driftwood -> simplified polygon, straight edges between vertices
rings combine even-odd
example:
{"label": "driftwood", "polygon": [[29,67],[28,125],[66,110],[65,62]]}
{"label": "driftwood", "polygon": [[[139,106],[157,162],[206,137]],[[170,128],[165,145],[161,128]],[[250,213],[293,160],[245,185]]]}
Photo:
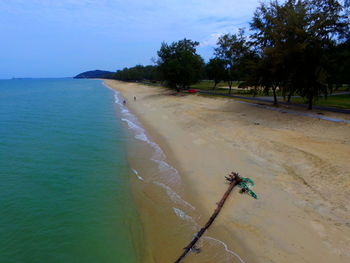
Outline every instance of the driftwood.
{"label": "driftwood", "polygon": [[217,203],[217,207],[212,215],[207,222],[204,227],[199,230],[195,235],[191,242],[184,248],[184,253],[183,251],[182,255],[174,262],[177,263],[181,262],[190,251],[195,249],[195,245],[200,238],[211,225],[214,221],[218,215],[222,208],[226,200],[231,192],[235,186],[241,183],[242,183],[242,178],[238,175],[240,174],[236,173],[232,172],[228,177],[225,177],[228,182],[229,182],[229,186],[228,188],[221,199],[219,203]]}

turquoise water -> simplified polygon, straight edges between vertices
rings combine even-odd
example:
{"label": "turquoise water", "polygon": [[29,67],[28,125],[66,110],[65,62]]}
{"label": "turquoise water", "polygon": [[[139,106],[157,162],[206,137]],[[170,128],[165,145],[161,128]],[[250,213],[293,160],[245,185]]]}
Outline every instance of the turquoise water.
{"label": "turquoise water", "polygon": [[0,262],[138,262],[140,253],[137,215],[131,195],[129,179],[129,170],[124,148],[127,138],[116,115],[117,108],[114,102],[114,93],[103,86],[99,80],[47,79],[40,80],[0,80]]}

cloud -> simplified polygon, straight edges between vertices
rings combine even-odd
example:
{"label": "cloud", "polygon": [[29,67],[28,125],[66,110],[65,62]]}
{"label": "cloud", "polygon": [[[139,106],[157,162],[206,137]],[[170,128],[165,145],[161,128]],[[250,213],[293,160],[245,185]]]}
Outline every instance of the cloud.
{"label": "cloud", "polygon": [[[233,0],[133,0],[35,0],[0,0],[0,34],[8,37],[0,43],[2,50],[8,50],[5,58],[0,63],[6,64],[8,60],[16,58],[19,60],[27,54],[45,54],[49,60],[53,49],[57,55],[66,53],[68,48],[74,46],[75,52],[71,52],[67,60],[75,60],[78,65],[80,59],[88,53],[90,61],[97,61],[103,56],[118,64],[112,67],[128,66],[135,61],[139,63],[149,63],[149,59],[154,56],[162,41],[170,42],[185,38],[201,42],[201,47],[209,55],[220,34],[236,32],[239,27],[246,26],[258,4],[258,0],[237,1]],[[25,67],[30,68],[33,63],[28,63]],[[53,57],[52,61],[57,61]]]}
{"label": "cloud", "polygon": [[202,47],[211,46],[215,46],[219,37],[225,34],[226,33],[221,32],[219,33],[214,33],[210,34],[208,38],[200,42],[200,46]]}

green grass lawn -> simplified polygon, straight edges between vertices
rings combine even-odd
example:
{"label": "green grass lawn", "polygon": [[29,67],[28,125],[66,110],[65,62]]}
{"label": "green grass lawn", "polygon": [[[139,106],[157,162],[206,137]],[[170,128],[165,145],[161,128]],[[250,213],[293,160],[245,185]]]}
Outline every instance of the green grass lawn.
{"label": "green grass lawn", "polygon": [[[193,85],[191,85],[191,88],[202,90],[212,90],[214,86],[214,82],[210,80],[202,80],[204,81],[200,81],[200,82]],[[216,89],[229,86],[228,85],[228,84],[224,82],[220,82],[216,87]],[[237,87],[238,83],[234,83],[234,85],[236,85]]]}
{"label": "green grass lawn", "polygon": [[[345,95],[340,95],[328,96],[328,98],[321,97],[316,101],[314,105],[350,109],[350,93]],[[214,82],[209,80],[205,80],[191,86],[191,88],[201,90],[206,90],[215,93],[222,93],[227,94],[229,90],[228,89],[228,84],[225,82],[220,82],[217,86],[213,91]],[[249,97],[253,97],[251,91],[243,89],[237,89],[239,82],[234,82],[231,93],[233,95],[239,95]],[[307,104],[304,98],[292,98],[291,102]],[[159,82],[154,83],[150,82],[143,82],[144,84],[154,86],[162,87],[161,83]],[[338,91],[348,91],[348,86],[338,89]],[[259,94],[255,96],[266,96],[265,94]],[[271,91],[268,96],[274,96]],[[278,92],[277,96],[282,96]]]}
{"label": "green grass lawn", "polygon": [[[214,82],[210,80],[205,80],[193,85],[191,85],[191,88],[200,90],[204,90],[209,91],[215,93],[223,93],[228,94],[229,90],[227,82],[222,82],[218,83],[215,89],[213,89],[214,85]],[[238,89],[239,81],[233,83],[231,93],[233,95],[235,95],[252,96],[250,91],[248,90],[242,89]]]}
{"label": "green grass lawn", "polygon": [[[348,109],[350,109],[350,94],[346,94],[344,95],[340,95],[328,96],[326,100],[324,97],[319,97],[317,101],[315,101],[315,105],[321,106],[332,107]],[[292,98],[292,102],[299,103],[306,103],[304,98]]]}

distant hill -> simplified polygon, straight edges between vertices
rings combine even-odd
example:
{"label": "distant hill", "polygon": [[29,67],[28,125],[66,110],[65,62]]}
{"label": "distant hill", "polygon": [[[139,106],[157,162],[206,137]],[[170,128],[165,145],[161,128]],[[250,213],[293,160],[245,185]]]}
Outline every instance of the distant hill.
{"label": "distant hill", "polygon": [[79,74],[74,77],[74,78],[78,79],[87,78],[112,78],[112,77],[115,72],[106,71],[100,70],[95,70],[91,71],[87,71]]}

